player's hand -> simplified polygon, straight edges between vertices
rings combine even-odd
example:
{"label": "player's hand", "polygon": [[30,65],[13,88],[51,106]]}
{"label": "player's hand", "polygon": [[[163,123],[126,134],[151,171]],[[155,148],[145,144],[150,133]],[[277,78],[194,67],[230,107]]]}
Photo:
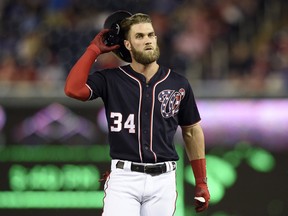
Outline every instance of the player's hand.
{"label": "player's hand", "polygon": [[195,192],[194,203],[196,212],[201,212],[207,209],[209,204],[210,196],[208,188],[206,183],[199,183],[201,184],[196,184],[195,188]]}
{"label": "player's hand", "polygon": [[96,45],[99,49],[101,53],[106,53],[117,49],[121,46],[117,45],[111,46],[107,46],[104,42],[104,38],[105,34],[109,32],[111,30],[107,29],[104,29],[100,31],[91,42],[91,44],[92,44]]}

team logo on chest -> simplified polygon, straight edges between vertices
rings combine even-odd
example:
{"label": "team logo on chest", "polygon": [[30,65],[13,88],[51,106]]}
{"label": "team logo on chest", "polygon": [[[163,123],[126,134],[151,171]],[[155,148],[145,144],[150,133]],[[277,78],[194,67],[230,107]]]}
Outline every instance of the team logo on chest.
{"label": "team logo on chest", "polygon": [[185,91],[182,87],[178,92],[174,90],[165,90],[161,91],[158,95],[158,99],[161,103],[161,113],[164,118],[168,118],[176,115],[179,111],[180,103],[183,98],[184,98],[185,94]]}

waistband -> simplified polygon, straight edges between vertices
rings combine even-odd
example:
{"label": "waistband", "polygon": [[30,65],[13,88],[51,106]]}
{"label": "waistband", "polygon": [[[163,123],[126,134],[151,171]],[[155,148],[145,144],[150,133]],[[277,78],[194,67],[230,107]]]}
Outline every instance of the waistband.
{"label": "waistband", "polygon": [[112,160],[111,165],[111,170],[118,169],[122,169],[128,171],[132,171],[136,172],[145,173],[153,176],[158,175],[176,170],[177,166],[177,163],[174,161],[170,161],[158,163],[137,163],[129,161],[119,160]]}

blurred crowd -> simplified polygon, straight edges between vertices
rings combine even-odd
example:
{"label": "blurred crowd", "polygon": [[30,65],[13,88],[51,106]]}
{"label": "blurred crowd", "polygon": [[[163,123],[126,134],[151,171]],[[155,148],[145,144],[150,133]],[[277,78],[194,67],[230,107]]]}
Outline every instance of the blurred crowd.
{"label": "blurred crowd", "polygon": [[[151,15],[159,42],[161,52],[160,63],[170,67],[183,74],[192,80],[199,80],[203,81],[216,80],[231,82],[251,95],[263,92],[268,88],[273,91],[288,91],[288,0],[159,0],[105,0],[0,0],[0,82],[9,82],[26,81],[33,82],[42,81],[51,83],[64,81],[70,69],[84,51],[90,42],[103,26],[105,18],[111,13],[117,10],[127,10],[132,13],[141,12]],[[114,67],[125,63],[116,58],[113,54],[105,54],[98,59],[94,69],[100,69],[106,67]]]}

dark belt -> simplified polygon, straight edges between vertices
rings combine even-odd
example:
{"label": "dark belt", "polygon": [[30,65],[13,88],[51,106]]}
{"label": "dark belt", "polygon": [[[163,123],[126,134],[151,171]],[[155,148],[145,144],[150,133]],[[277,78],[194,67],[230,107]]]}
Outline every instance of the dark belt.
{"label": "dark belt", "polygon": [[[149,174],[153,176],[159,175],[167,172],[167,168],[165,163],[152,165],[146,165],[131,163],[131,171],[139,172]],[[118,161],[116,164],[116,168],[123,169],[124,167],[124,161]],[[173,170],[177,169],[176,168],[176,164],[175,162],[171,162],[173,163]]]}

